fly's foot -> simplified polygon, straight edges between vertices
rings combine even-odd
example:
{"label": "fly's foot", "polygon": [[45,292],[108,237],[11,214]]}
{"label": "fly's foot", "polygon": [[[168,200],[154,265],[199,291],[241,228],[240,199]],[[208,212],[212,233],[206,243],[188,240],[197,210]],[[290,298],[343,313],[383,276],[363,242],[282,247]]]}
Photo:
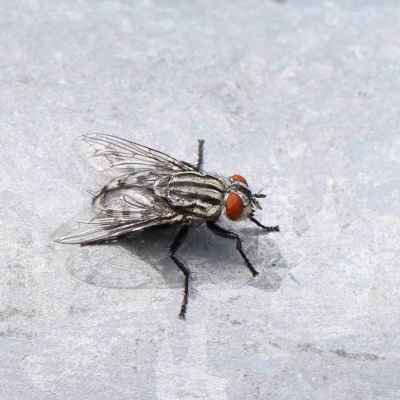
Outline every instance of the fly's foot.
{"label": "fly's foot", "polygon": [[249,218],[249,219],[263,230],[267,232],[279,232],[280,230],[278,225],[273,227],[269,227],[262,224],[256,219],[251,215]]}
{"label": "fly's foot", "polygon": [[185,319],[186,321],[185,314],[185,313],[181,311],[179,315],[178,316],[179,319],[184,321]]}
{"label": "fly's foot", "polygon": [[280,232],[280,229],[278,225],[273,227],[270,227],[262,225],[260,226],[262,230],[269,232]]}

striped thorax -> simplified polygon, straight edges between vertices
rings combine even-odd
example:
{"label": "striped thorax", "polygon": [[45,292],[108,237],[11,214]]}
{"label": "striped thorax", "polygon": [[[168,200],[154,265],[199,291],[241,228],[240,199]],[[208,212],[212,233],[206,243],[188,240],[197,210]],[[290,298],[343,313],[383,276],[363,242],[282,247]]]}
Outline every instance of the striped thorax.
{"label": "striped thorax", "polygon": [[221,180],[213,176],[196,172],[185,172],[183,173],[178,173],[160,180],[156,182],[154,190],[157,195],[163,198],[176,210],[185,214],[187,220],[193,227],[207,221],[216,221],[221,214],[225,191],[226,191],[226,184]]}

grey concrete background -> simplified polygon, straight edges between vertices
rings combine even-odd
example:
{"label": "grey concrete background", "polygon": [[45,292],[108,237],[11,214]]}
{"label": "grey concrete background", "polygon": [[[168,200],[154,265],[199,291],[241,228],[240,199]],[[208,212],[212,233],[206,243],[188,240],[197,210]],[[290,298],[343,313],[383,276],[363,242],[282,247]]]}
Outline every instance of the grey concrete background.
{"label": "grey concrete background", "polygon": [[[0,399],[400,399],[400,247],[399,240],[400,134],[400,5],[398,1],[349,0],[225,1],[214,2],[167,0],[75,2],[70,1],[0,2],[0,99]],[[264,235],[249,223],[236,224],[260,276],[254,281],[231,244],[202,229],[193,230],[180,256],[194,272],[187,322],[178,321],[182,279],[165,253],[176,231],[168,230],[112,245],[83,248],[55,244],[48,238],[52,231],[86,206],[91,198],[84,189],[96,189],[101,182],[75,155],[71,145],[78,135],[91,132],[109,133],[145,144],[187,161],[195,161],[198,137],[206,140],[206,168],[225,174],[242,173],[256,191],[263,188],[267,195],[260,217],[265,224],[280,224],[281,234]]]}

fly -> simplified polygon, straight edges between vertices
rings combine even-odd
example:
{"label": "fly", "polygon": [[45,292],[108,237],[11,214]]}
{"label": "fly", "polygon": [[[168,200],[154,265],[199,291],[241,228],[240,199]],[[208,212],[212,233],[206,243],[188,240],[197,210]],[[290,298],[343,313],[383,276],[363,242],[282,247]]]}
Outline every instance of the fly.
{"label": "fly", "polygon": [[216,225],[223,212],[231,221],[240,221],[248,218],[263,230],[269,232],[279,232],[279,226],[270,227],[262,225],[254,216],[256,209],[261,210],[258,199],[267,195],[252,192],[243,176],[236,174],[228,178],[212,173],[207,173],[202,169],[204,140],[199,140],[197,165],[175,159],[163,153],[127,140],[105,134],[89,134],[80,137],[80,143],[85,145],[91,160],[102,171],[112,174],[114,178],[93,196],[90,209],[73,221],[62,226],[53,233],[53,239],[59,243],[89,245],[113,241],[122,237],[129,237],[149,228],[162,225],[179,225],[180,229],[169,249],[168,255],[184,275],[184,293],[179,315],[180,320],[185,318],[188,301],[190,271],[175,255],[185,240],[191,227],[196,227],[204,223],[216,235],[236,241],[236,248],[254,278],[258,273],[244,252],[239,235]]}

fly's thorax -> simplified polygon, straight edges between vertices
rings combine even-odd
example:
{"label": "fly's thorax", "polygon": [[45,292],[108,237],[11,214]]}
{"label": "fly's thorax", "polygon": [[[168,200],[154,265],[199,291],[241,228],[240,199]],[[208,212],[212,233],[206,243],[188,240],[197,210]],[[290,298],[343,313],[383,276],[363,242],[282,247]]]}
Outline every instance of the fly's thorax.
{"label": "fly's thorax", "polygon": [[225,189],[225,184],[219,179],[213,176],[200,173],[201,172],[184,172],[172,175],[167,178],[163,178],[156,182],[155,187],[155,193],[159,196],[165,198],[170,205],[175,209],[179,210],[192,219],[207,220],[215,220],[220,216]]}

